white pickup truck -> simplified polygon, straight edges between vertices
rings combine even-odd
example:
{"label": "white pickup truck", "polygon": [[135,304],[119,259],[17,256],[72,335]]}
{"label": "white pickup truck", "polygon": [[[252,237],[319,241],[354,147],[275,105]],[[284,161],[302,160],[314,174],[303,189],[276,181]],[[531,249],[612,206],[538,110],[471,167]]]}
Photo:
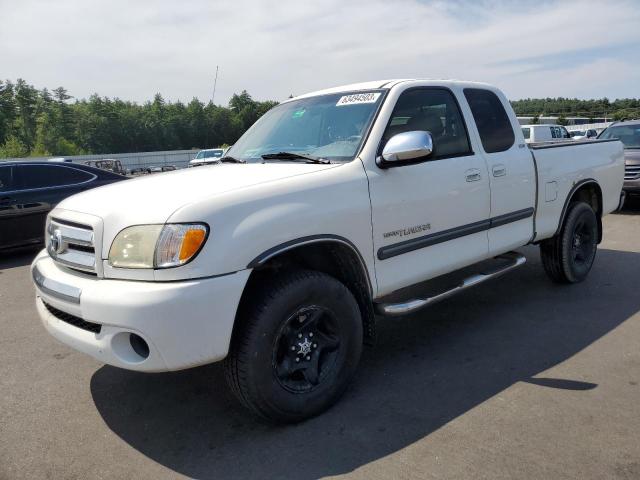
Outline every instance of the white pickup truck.
{"label": "white pickup truck", "polygon": [[[46,247],[32,263],[37,309],[45,328],[57,339],[108,364],[139,371],[169,371],[225,360],[228,382],[240,401],[254,412],[276,421],[295,422],[320,413],[340,397],[356,370],[363,344],[374,339],[376,315],[405,315],[523,264],[526,258],[512,250],[527,244],[539,244],[545,270],[552,280],[565,284],[583,281],[591,269],[602,234],[602,217],[619,206],[624,173],[623,146],[616,140],[526,145],[518,122],[505,96],[491,85],[453,81],[393,80],[356,84],[301,96],[275,106],[250,128],[216,167],[177,171],[98,188],[63,200],[48,216]],[[429,279],[455,276],[463,267],[465,273],[453,287],[434,292]]]}

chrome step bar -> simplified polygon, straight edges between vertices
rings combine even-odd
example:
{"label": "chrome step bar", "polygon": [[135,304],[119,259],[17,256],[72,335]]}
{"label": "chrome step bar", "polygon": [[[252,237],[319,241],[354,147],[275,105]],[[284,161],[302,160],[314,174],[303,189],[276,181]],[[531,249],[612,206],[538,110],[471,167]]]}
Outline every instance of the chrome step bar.
{"label": "chrome step bar", "polygon": [[509,252],[494,258],[497,260],[506,260],[510,262],[507,265],[486,273],[479,273],[466,278],[459,283],[456,287],[431,297],[425,298],[411,299],[403,302],[395,303],[378,303],[374,305],[377,313],[387,316],[399,316],[409,314],[457,294],[464,290],[500,276],[526,263],[526,258],[522,255],[516,252]]}

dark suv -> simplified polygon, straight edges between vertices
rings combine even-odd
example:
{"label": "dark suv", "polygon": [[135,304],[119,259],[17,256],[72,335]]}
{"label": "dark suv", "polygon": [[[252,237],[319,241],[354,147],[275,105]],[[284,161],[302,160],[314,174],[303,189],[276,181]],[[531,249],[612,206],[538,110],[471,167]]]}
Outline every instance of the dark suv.
{"label": "dark suv", "polygon": [[43,243],[45,224],[47,213],[58,203],[65,198],[79,192],[99,186],[127,179],[126,177],[110,172],[81,164],[27,161],[18,162],[10,161],[4,162],[0,161],[0,250],[25,245]]}
{"label": "dark suv", "polygon": [[612,124],[599,135],[598,139],[603,139],[618,138],[624,145],[625,167],[625,172],[623,190],[627,195],[640,195],[640,120],[634,120],[630,121],[618,122]]}

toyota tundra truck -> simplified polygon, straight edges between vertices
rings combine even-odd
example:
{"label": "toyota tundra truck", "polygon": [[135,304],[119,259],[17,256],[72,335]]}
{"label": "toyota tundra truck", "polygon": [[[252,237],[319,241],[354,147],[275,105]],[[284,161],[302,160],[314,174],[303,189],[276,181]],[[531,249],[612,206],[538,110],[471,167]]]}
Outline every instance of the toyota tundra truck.
{"label": "toyota tundra truck", "polygon": [[[527,260],[515,250],[527,244],[539,245],[542,263],[551,280],[564,284],[584,281],[592,267],[603,232],[602,217],[619,207],[624,174],[623,146],[617,139],[526,144],[519,124],[504,94],[491,85],[461,81],[394,80],[370,82],[329,89],[287,100],[264,114],[230,149],[219,164],[131,180],[91,190],[66,199],[49,214],[46,225],[46,246],[31,266],[38,314],[45,328],[58,340],[109,365],[144,372],[174,371],[223,360],[229,386],[242,404],[263,417],[279,422],[297,422],[323,412],[342,395],[356,371],[364,344],[374,342],[377,318],[409,314],[514,269]],[[449,284],[435,288],[445,276]]]}

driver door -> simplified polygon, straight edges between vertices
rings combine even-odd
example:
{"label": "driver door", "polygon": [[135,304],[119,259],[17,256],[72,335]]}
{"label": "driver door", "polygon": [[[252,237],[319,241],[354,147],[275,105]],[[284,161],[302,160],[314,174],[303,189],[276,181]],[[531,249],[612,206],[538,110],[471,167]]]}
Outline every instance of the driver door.
{"label": "driver door", "polygon": [[484,158],[473,151],[462,112],[454,95],[448,88],[421,87],[408,89],[399,97],[384,134],[378,154],[392,136],[405,131],[423,130],[432,133],[433,151],[428,157],[406,164],[384,169],[374,165],[367,171],[370,187],[374,249],[379,296],[482,260],[488,257],[488,228],[490,213],[490,192],[488,171]]}

